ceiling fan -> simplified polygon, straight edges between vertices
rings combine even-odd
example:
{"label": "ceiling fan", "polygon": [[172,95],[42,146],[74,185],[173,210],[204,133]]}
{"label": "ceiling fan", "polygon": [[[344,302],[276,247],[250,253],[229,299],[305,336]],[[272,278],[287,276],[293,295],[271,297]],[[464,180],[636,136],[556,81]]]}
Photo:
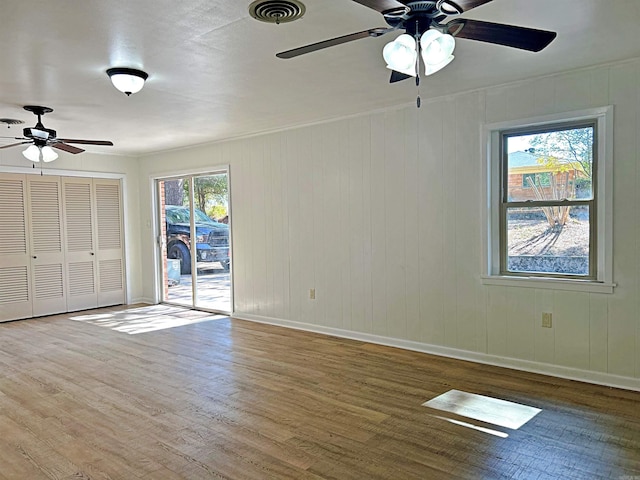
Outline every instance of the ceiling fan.
{"label": "ceiling fan", "polygon": [[425,50],[435,50],[440,54],[439,65],[434,64],[436,69],[427,69],[426,74],[434,73],[452,60],[454,37],[486,42],[536,52],[545,48],[557,35],[553,32],[503,24],[460,18],[443,23],[450,16],[459,15],[493,0],[353,0],[382,14],[389,27],[371,29],[342,36],[278,53],[277,57],[287,59],[337,45],[368,37],[378,37],[397,30],[404,30],[406,35],[399,37],[389,51],[394,50],[404,54],[410,68],[406,69],[396,67],[387,58],[387,53],[383,54],[388,64],[388,68],[392,69],[391,83],[416,76],[417,53],[422,45],[422,54],[426,64]]}
{"label": "ceiling fan", "polygon": [[11,138],[22,141],[8,145],[0,146],[0,150],[26,144],[32,144],[22,154],[30,160],[36,162],[42,161],[47,162],[55,160],[58,156],[57,154],[51,147],[70,153],[75,154],[84,152],[84,150],[78,147],[68,144],[82,144],[91,145],[114,146],[111,141],[73,139],[58,138],[55,130],[45,128],[42,122],[41,118],[44,114],[53,112],[52,108],[43,106],[25,105],[24,109],[33,113],[37,116],[37,124],[33,127],[28,127],[23,129],[23,137],[2,137],[5,138]]}

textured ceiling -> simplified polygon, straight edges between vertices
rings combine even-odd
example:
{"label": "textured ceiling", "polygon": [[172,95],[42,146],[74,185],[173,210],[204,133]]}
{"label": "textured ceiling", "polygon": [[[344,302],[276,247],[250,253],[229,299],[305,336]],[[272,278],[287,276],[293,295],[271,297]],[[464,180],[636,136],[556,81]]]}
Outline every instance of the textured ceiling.
{"label": "textured ceiling", "polygon": [[[16,118],[33,127],[36,118],[21,108],[26,104],[46,105],[56,110],[44,118],[45,127],[56,129],[60,137],[113,140],[115,147],[89,147],[88,151],[137,155],[303,124],[412,102],[417,92],[412,81],[391,85],[381,54],[382,47],[397,35],[369,38],[287,60],[276,59],[276,52],[385,24],[380,14],[351,0],[304,0],[307,14],[296,22],[278,25],[257,22],[248,13],[249,0],[193,0],[180,2],[165,0],[58,0],[3,0],[0,15],[0,117]],[[422,99],[588,66],[640,56],[640,0],[496,0],[468,12],[463,17],[556,31],[559,35],[547,49],[534,53],[461,39],[457,43],[455,61],[442,71],[422,81]],[[104,71],[117,65],[145,69],[150,76],[143,91],[128,98],[113,88]],[[5,135],[21,135],[21,126],[0,130]],[[12,142],[0,139],[0,145]]]}

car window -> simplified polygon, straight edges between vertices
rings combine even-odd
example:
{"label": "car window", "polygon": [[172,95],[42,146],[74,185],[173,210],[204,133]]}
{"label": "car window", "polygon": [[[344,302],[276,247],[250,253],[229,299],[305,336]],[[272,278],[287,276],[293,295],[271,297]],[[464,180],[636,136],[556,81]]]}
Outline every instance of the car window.
{"label": "car window", "polygon": [[[166,208],[166,215],[168,222],[172,224],[176,224],[181,223],[186,224],[190,223],[190,213],[188,208],[184,207],[180,207],[176,208]],[[210,218],[205,214],[205,213],[198,209],[195,210],[196,219],[197,223],[206,223],[210,224],[212,223],[217,223]]]}
{"label": "car window", "polygon": [[215,223],[212,219],[205,214],[205,213],[198,209],[195,209],[195,211],[196,221],[202,223]]}
{"label": "car window", "polygon": [[189,212],[187,209],[177,208],[168,209],[166,211],[166,215],[168,222],[172,224],[185,223],[189,223]]}

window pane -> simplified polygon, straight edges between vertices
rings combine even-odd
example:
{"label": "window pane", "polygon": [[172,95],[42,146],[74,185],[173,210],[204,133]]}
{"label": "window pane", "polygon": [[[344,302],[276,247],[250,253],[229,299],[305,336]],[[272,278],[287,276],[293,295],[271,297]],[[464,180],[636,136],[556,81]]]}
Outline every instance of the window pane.
{"label": "window pane", "polygon": [[507,271],[527,273],[553,273],[563,275],[589,275],[589,206],[531,208],[508,208],[507,213]]}
{"label": "window pane", "polygon": [[562,129],[544,133],[520,135],[514,134],[506,135],[507,187],[507,201],[582,199],[593,199],[592,177],[593,157],[593,141],[594,127],[589,127]]}

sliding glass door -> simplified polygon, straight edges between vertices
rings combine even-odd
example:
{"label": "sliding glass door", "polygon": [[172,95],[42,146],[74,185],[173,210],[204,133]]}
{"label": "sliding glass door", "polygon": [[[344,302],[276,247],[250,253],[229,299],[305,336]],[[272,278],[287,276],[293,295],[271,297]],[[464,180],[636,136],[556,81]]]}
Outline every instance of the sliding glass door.
{"label": "sliding glass door", "polygon": [[231,310],[231,240],[229,220],[229,187],[227,171],[218,171],[203,175],[194,175],[157,180],[160,210],[159,214],[162,233],[162,242],[160,259],[163,273],[163,302],[228,314]]}

